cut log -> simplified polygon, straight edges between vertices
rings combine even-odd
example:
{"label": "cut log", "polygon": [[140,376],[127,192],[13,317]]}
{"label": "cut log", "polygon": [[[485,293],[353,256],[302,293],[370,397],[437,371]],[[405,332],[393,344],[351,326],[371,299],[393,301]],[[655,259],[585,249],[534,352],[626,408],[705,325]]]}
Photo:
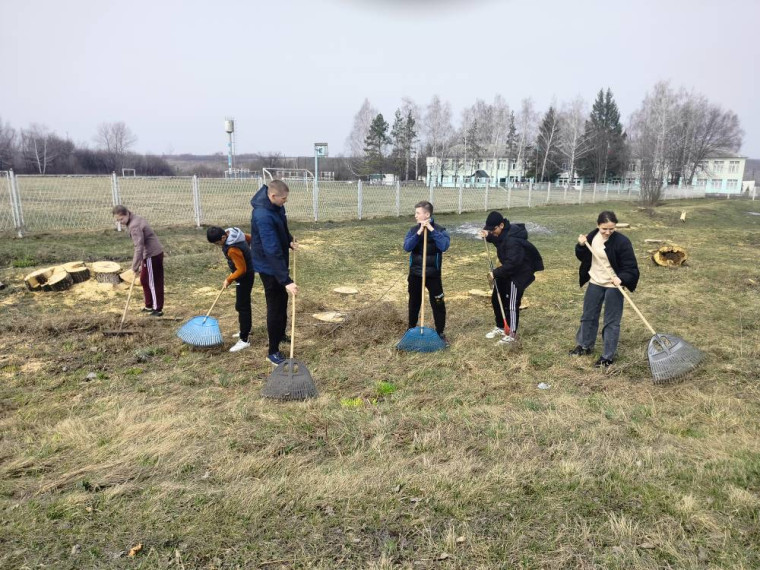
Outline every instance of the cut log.
{"label": "cut log", "polygon": [[621,229],[630,228],[630,224],[628,223],[616,223],[616,229]]}
{"label": "cut log", "polygon": [[121,268],[119,264],[111,261],[104,261],[102,262],[94,262],[92,265],[92,269],[95,274],[96,280],[101,283],[109,283],[117,286],[121,280],[120,276]]}
{"label": "cut log", "polygon": [[358,290],[352,287],[338,287],[333,289],[334,292],[345,295],[354,295],[358,293]]}
{"label": "cut log", "polygon": [[43,286],[43,291],[62,291],[70,288],[73,284],[73,280],[70,274],[64,271],[62,271],[53,274],[50,278]]}
{"label": "cut log", "polygon": [[54,268],[43,268],[35,271],[27,275],[24,279],[25,284],[30,291],[39,291],[42,287],[53,274]]}
{"label": "cut log", "polygon": [[483,297],[491,297],[492,293],[491,292],[480,289],[472,289],[468,291],[468,294],[472,296]]}
{"label": "cut log", "polygon": [[684,249],[676,245],[666,245],[659,248],[652,256],[653,261],[659,266],[670,267],[677,267],[682,265],[688,260],[688,254]]}
{"label": "cut log", "polygon": [[316,313],[312,315],[315,319],[325,322],[332,323],[342,323],[345,319],[345,315],[339,312],[333,311],[324,312]]}
{"label": "cut log", "polygon": [[78,268],[73,268],[68,271],[72,278],[74,283],[81,283],[90,279],[90,270],[86,267],[83,266]]}

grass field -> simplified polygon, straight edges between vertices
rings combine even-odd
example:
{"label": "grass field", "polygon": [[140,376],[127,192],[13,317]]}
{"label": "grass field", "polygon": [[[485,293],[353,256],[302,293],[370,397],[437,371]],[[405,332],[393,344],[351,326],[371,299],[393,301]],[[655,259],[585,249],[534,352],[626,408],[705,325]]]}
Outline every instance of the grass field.
{"label": "grass field", "polygon": [[[111,230],[34,235],[0,244],[0,366],[0,510],[0,568],[464,568],[756,568],[760,566],[760,224],[751,202],[697,200],[668,203],[651,212],[623,203],[612,204],[634,245],[643,275],[634,299],[656,329],[683,337],[707,352],[702,368],[679,384],[654,386],[644,356],[649,334],[630,309],[625,310],[618,360],[607,373],[592,368],[593,358],[569,358],[582,304],[573,249],[577,234],[591,230],[602,205],[510,210],[510,220],[541,224],[552,233],[532,236],[548,268],[527,291],[518,347],[503,349],[484,339],[493,319],[489,301],[466,292],[486,288],[487,260],[480,241],[455,233],[444,263],[450,350],[431,354],[405,354],[393,349],[405,330],[407,259],[400,246],[413,217],[408,203],[401,219],[291,225],[300,242],[296,355],[310,367],[321,397],[304,403],[274,403],[258,396],[268,374],[261,281],[255,283],[253,347],[234,355],[227,352],[237,325],[232,292],[217,305],[226,348],[193,350],[174,337],[181,321],[155,321],[131,312],[126,325],[139,333],[125,338],[104,337],[100,331],[117,326],[127,290],[108,291],[89,282],[62,293],[26,293],[20,278],[36,267],[72,260],[131,260],[131,241]],[[227,270],[220,253],[195,228],[157,228],[167,253],[167,316],[183,319],[206,312]],[[647,238],[670,239],[690,252],[689,265],[672,271],[649,262]],[[345,311],[350,316],[343,326],[321,324],[310,316],[321,309]],[[450,231],[467,222],[483,223],[484,213],[436,216]],[[331,292],[338,285],[356,286],[360,294],[347,298]]]}

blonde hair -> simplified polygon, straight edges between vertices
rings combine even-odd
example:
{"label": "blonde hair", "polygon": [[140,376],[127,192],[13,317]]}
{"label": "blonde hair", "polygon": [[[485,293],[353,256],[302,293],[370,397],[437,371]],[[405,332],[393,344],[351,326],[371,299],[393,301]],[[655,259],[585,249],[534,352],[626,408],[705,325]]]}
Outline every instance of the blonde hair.
{"label": "blonde hair", "polygon": [[275,179],[270,182],[268,186],[270,192],[278,196],[282,196],[289,193],[289,188],[286,183],[279,179]]}

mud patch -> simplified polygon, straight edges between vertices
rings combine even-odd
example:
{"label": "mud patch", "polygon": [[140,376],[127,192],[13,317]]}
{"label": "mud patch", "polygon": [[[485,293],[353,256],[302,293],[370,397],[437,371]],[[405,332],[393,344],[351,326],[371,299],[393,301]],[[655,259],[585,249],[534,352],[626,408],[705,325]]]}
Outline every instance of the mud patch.
{"label": "mud patch", "polygon": [[[479,233],[482,229],[482,225],[477,223],[467,222],[449,230],[450,233],[472,239],[481,239]],[[533,222],[525,222],[515,221],[512,223],[524,223],[529,236],[536,235],[551,235],[554,233],[551,229]]]}

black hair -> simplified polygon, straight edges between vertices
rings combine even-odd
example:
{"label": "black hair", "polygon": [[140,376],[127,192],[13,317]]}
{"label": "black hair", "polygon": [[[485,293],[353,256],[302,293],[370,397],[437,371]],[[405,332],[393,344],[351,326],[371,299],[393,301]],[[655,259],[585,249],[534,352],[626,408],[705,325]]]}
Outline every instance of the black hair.
{"label": "black hair", "polygon": [[113,207],[112,212],[113,215],[126,215],[130,212],[129,211],[125,206],[121,205],[117,205]]}
{"label": "black hair", "polygon": [[613,223],[618,224],[618,219],[613,211],[602,211],[599,215],[597,219],[597,225],[605,223]]}
{"label": "black hair", "polygon": [[415,209],[417,208],[421,208],[425,209],[432,217],[433,211],[433,205],[428,201],[421,201],[416,204],[415,205]]}
{"label": "black hair", "polygon": [[213,226],[208,228],[207,233],[207,238],[210,243],[218,243],[222,238],[225,234],[225,231],[219,227]]}

